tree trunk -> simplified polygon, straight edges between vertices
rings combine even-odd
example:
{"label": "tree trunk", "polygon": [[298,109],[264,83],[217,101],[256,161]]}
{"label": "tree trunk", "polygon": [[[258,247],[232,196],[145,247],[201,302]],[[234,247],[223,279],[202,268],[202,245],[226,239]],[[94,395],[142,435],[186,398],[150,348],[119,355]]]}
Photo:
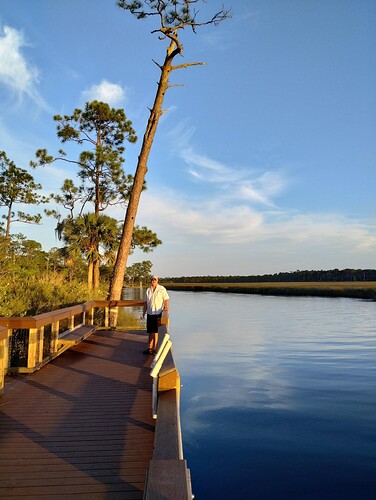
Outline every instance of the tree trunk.
{"label": "tree trunk", "polygon": [[5,241],[8,242],[10,237],[11,215],[12,217],[12,203],[10,203],[8,210],[6,221],[6,226]]}
{"label": "tree trunk", "polygon": [[[109,292],[109,300],[120,300],[124,280],[124,276],[132,240],[132,236],[140,198],[147,170],[147,163],[160,117],[163,114],[162,107],[166,91],[168,88],[168,82],[172,67],[173,58],[181,51],[172,40],[169,45],[163,66],[161,68],[161,74],[155,99],[150,115],[144,136],[142,145],[139,157],[129,202],[126,212],[122,235]],[[114,322],[110,319],[110,326],[116,326],[116,318],[112,318]]]}
{"label": "tree trunk", "polygon": [[88,288],[91,289],[93,288],[93,262],[91,261],[89,261],[88,265],[88,269],[87,280]]}
{"label": "tree trunk", "polygon": [[99,259],[98,259],[93,262],[93,288],[94,290],[98,290],[99,286],[100,276],[100,263]]}

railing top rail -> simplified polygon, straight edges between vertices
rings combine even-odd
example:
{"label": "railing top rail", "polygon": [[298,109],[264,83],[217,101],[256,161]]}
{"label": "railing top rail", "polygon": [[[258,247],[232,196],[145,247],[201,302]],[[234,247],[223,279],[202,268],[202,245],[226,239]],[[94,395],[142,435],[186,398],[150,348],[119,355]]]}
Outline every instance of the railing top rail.
{"label": "railing top rail", "polygon": [[0,317],[0,327],[15,328],[37,328],[86,311],[90,310],[95,307],[131,307],[142,306],[145,302],[142,300],[121,300],[117,301],[95,300],[48,312],[33,316],[17,317]]}

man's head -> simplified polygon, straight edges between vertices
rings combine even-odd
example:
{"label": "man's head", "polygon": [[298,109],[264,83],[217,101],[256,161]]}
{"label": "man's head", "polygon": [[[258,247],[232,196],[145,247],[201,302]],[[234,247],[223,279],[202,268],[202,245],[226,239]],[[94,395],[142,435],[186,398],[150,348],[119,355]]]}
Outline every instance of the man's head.
{"label": "man's head", "polygon": [[153,275],[151,278],[151,282],[152,286],[154,286],[155,287],[158,283],[158,277],[157,275]]}

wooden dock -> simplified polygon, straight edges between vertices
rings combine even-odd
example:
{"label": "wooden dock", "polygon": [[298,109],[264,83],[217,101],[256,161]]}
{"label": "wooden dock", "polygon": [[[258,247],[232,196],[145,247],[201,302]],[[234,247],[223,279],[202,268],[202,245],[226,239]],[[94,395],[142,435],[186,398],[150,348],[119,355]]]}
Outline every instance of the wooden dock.
{"label": "wooden dock", "polygon": [[150,376],[150,366],[152,359],[143,354],[147,341],[146,333],[137,331],[103,331],[98,331],[76,346],[71,348],[33,374],[7,377],[4,393],[0,400],[0,498],[67,499],[74,497],[82,499],[142,499],[147,471],[153,454],[155,422],[152,417],[152,380]]}

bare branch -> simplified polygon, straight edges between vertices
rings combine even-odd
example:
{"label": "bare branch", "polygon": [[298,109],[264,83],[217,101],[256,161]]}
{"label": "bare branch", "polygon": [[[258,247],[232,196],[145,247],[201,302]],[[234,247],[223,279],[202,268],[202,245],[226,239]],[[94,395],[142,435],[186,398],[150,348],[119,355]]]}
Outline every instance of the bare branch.
{"label": "bare branch", "polygon": [[152,62],[158,66],[160,70],[162,70],[162,66],[157,62],[153,59],[152,58]]}
{"label": "bare branch", "polygon": [[172,66],[171,65],[171,70],[173,70],[190,67],[193,66],[204,65],[208,64],[205,62],[195,62],[191,63],[185,63],[180,65]]}

